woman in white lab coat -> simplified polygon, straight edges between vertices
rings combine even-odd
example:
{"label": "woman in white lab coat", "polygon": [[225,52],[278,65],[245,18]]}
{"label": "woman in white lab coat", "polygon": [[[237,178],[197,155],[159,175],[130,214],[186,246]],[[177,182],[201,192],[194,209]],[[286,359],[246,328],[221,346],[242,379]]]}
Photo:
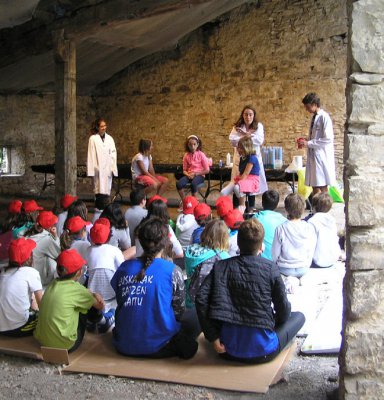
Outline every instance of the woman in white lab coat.
{"label": "woman in white lab coat", "polygon": [[113,139],[107,132],[106,134],[107,125],[104,119],[100,118],[95,121],[94,126],[91,131],[91,135],[89,139],[88,147],[87,166],[87,175],[94,177],[94,194],[105,194],[110,195],[112,184],[112,177],[118,175],[117,164],[117,154],[115,144]]}

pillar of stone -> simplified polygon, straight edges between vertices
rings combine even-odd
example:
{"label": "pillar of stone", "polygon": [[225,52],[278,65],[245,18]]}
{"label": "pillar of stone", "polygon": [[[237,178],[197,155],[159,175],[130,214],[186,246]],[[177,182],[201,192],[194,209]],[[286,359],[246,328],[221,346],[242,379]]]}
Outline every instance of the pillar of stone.
{"label": "pillar of stone", "polygon": [[349,47],[349,82],[347,88],[347,133],[345,141],[345,194],[347,209],[347,270],[344,288],[344,310],[343,327],[344,335],[340,363],[340,398],[351,400],[371,400],[384,398],[384,203],[384,20],[384,2],[380,0],[349,1],[350,42]]}
{"label": "pillar of stone", "polygon": [[76,54],[74,42],[65,38],[64,31],[61,30],[53,33],[55,46],[54,48],[55,70],[55,199],[57,205],[61,196],[66,193],[76,194],[77,167],[76,144]]}

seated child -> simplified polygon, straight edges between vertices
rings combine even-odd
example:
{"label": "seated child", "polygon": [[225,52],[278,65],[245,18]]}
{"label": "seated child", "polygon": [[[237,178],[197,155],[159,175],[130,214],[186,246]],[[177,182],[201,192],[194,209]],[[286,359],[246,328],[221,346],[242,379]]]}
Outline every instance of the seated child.
{"label": "seated child", "polygon": [[130,356],[161,358],[177,356],[183,359],[188,359],[194,356],[198,348],[196,338],[200,332],[193,310],[185,315],[185,289],[182,271],[173,263],[162,258],[162,254],[168,241],[168,225],[158,218],[152,217],[142,222],[138,229],[138,238],[145,253],[138,259],[125,261],[117,270],[111,281],[112,286],[116,293],[117,305],[115,326],[113,333],[113,344],[119,353]]}
{"label": "seated child", "polygon": [[64,224],[67,218],[68,213],[68,209],[73,202],[79,199],[78,198],[77,196],[73,196],[69,194],[65,194],[60,200],[60,204],[62,211],[62,212],[58,214],[58,221],[56,225],[57,233],[58,237],[60,237],[63,232],[64,226]]}
{"label": "seated child", "polygon": [[246,135],[239,140],[237,149],[240,156],[239,169],[240,175],[234,177],[234,180],[230,182],[227,186],[222,189],[221,195],[228,196],[234,192],[239,201],[239,210],[243,213],[245,210],[245,199],[246,193],[254,194],[258,192],[259,188],[259,178],[260,168],[259,163],[253,143],[252,138]]}
{"label": "seated child", "polygon": [[114,314],[114,310],[116,306],[115,292],[111,286],[110,281],[119,266],[121,265],[124,260],[123,254],[119,248],[108,244],[110,237],[110,221],[104,218],[100,218],[95,223],[91,229],[90,233],[92,245],[87,249],[86,262],[88,269],[89,278],[88,279],[88,287],[92,292],[96,292],[101,295],[105,302],[107,310]]}
{"label": "seated child", "polygon": [[316,238],[313,226],[305,221],[301,220],[305,207],[305,201],[296,193],[292,193],[287,196],[284,202],[288,220],[276,228],[272,248],[272,258],[277,264],[281,273],[286,276],[292,276],[300,279],[310,268],[316,244]]}
{"label": "seated child", "polygon": [[126,210],[125,214],[125,218],[128,223],[129,230],[130,234],[131,242],[132,246],[135,242],[134,232],[136,228],[142,220],[144,218],[147,216],[148,212],[145,208],[146,204],[146,197],[145,193],[143,189],[136,189],[131,191],[130,195],[130,199],[131,207]]}
{"label": "seated child", "polygon": [[234,209],[232,200],[230,197],[226,196],[220,196],[216,201],[216,205],[215,203],[217,215],[222,219],[224,219],[225,215],[230,211]]}
{"label": "seated child", "polygon": [[213,344],[214,350],[227,359],[252,364],[268,362],[274,358],[293,340],[305,321],[304,315],[300,313],[291,313],[291,307],[285,292],[285,287],[276,264],[260,256],[264,233],[262,225],[255,219],[251,218],[240,225],[238,236],[238,243],[240,250],[240,255],[226,260],[217,261],[214,265],[212,270],[202,284],[196,296],[195,303],[200,323],[206,339]]}
{"label": "seated child", "polygon": [[264,237],[264,248],[262,256],[272,261],[272,256],[271,251],[276,227],[281,224],[287,220],[283,215],[278,212],[274,211],[277,207],[279,202],[279,193],[274,190],[269,190],[264,192],[262,196],[262,204],[263,210],[257,212],[254,216],[263,226],[265,234]]}
{"label": "seated child", "polygon": [[101,311],[104,307],[104,302],[102,298],[99,294],[91,292],[77,282],[82,273],[82,269],[86,262],[75,249],[62,251],[57,260],[57,273],[58,277],[49,285],[45,292],[41,303],[39,317],[34,336],[42,346],[65,349],[71,352],[77,349],[80,345],[83,339],[86,327],[87,315],[92,306],[93,308],[89,316],[101,321],[102,317]]}
{"label": "seated child", "polygon": [[134,183],[144,186],[146,194],[153,192],[161,196],[168,188],[168,178],[158,175],[156,175],[154,170],[151,153],[153,149],[153,141],[145,139],[140,139],[138,148],[139,152],[133,157],[131,165],[132,179]]}
{"label": "seated child", "polygon": [[182,246],[183,250],[190,244],[193,231],[198,227],[198,225],[194,216],[194,209],[198,204],[198,200],[193,196],[186,196],[182,201],[183,205],[183,209],[182,213],[178,215],[176,222],[176,236]]}
{"label": "seated child", "polygon": [[3,335],[17,337],[32,335],[36,325],[38,316],[37,308],[31,304],[31,299],[33,294],[38,307],[40,305],[42,294],[42,286],[39,273],[32,267],[33,259],[32,251],[36,247],[36,243],[32,239],[19,238],[11,242],[8,250],[9,256],[9,265],[4,269],[0,270],[0,334]]}
{"label": "seated child", "polygon": [[22,203],[20,200],[13,200],[9,203],[8,208],[8,213],[4,220],[4,221],[1,222],[0,227],[0,232],[3,233],[10,231],[16,226],[17,226],[20,216],[21,213]]}
{"label": "seated child", "polygon": [[[110,196],[106,194],[96,194],[95,201],[95,207],[94,214],[92,220],[92,224],[98,219],[100,218],[101,214],[105,208],[109,205],[110,201]],[[87,218],[82,218],[85,219]]]}
{"label": "seated child", "polygon": [[339,239],[337,233],[337,227],[335,219],[329,212],[332,207],[332,199],[326,191],[315,195],[313,199],[315,213],[308,221],[309,224],[313,226],[317,238],[315,251],[313,257],[312,267],[320,267],[324,268],[333,266],[338,260],[341,254],[341,250],[339,244]]}
{"label": "seated child", "polygon": [[15,225],[12,229],[13,236],[16,240],[16,238],[24,236],[27,231],[31,229],[35,225],[38,214],[39,216],[39,211],[43,210],[43,207],[40,207],[35,200],[25,200],[21,208],[21,212],[18,217],[17,221]]}
{"label": "seated child", "polygon": [[[81,217],[83,221],[88,221],[88,210],[86,204],[81,200],[75,200],[69,207],[67,213],[67,218],[65,222],[64,223],[64,229],[66,226],[66,224],[69,219],[73,217],[77,216]],[[89,240],[90,229],[93,227],[92,223],[86,225],[86,227],[88,240]],[[110,198],[107,195],[108,199]],[[102,212],[99,209],[100,213]],[[97,197],[98,199],[101,197]]]}
{"label": "seated child", "polygon": [[196,244],[194,243],[200,244],[201,239],[201,235],[207,223],[212,220],[212,213],[211,209],[209,205],[203,202],[204,203],[200,203],[195,207],[194,212],[194,216],[196,221],[199,227],[195,229],[192,234],[191,241],[192,244]]}
{"label": "seated child", "polygon": [[39,272],[42,284],[44,288],[51,283],[55,276],[56,270],[56,260],[60,252],[60,241],[57,236],[56,225],[58,218],[50,211],[41,211],[38,216],[34,227],[25,233],[25,237],[29,237],[36,242],[36,247],[33,251],[34,260],[33,265],[35,269]]}
{"label": "seated child", "polygon": [[229,245],[229,236],[228,229],[224,221],[217,219],[213,219],[207,223],[201,237],[201,244],[194,244],[187,247],[185,255],[185,263],[187,275],[187,307],[191,307],[194,303],[196,294],[205,278],[210,272],[214,263],[218,260],[225,259],[231,257],[228,253]]}
{"label": "seated child", "polygon": [[233,209],[226,214],[224,218],[225,223],[230,230],[229,235],[229,248],[228,252],[231,257],[235,256],[239,254],[238,240],[237,237],[238,233],[238,229],[241,224],[244,220],[243,214],[237,209]]}
{"label": "seated child", "polygon": [[197,196],[198,188],[205,180],[205,175],[209,173],[209,162],[202,150],[202,141],[195,135],[189,135],[185,144],[185,153],[183,157],[183,177],[178,180],[176,184],[176,187],[182,200],[185,196],[184,188],[189,184],[191,185],[192,196]]}

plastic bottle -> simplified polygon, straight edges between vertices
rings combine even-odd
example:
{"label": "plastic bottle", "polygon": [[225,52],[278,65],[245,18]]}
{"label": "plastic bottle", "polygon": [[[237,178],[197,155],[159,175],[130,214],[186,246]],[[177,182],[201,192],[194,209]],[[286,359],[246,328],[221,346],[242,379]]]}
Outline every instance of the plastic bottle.
{"label": "plastic bottle", "polygon": [[223,164],[223,162],[220,158],[219,163],[219,167],[222,168]]}
{"label": "plastic bottle", "polygon": [[227,153],[226,158],[226,166],[230,166],[231,162],[231,157],[230,153]]}

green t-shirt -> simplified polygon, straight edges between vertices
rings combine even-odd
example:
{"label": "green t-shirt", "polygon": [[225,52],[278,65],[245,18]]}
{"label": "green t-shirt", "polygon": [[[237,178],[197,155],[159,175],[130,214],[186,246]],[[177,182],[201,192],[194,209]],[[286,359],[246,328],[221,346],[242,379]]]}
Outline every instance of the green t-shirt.
{"label": "green t-shirt", "polygon": [[34,336],[39,342],[43,346],[58,348],[69,349],[73,346],[77,338],[77,332],[79,316],[79,312],[86,314],[94,302],[94,298],[88,289],[84,287],[77,282],[72,280],[54,280],[48,287],[44,293],[40,307],[38,323],[34,332]]}

